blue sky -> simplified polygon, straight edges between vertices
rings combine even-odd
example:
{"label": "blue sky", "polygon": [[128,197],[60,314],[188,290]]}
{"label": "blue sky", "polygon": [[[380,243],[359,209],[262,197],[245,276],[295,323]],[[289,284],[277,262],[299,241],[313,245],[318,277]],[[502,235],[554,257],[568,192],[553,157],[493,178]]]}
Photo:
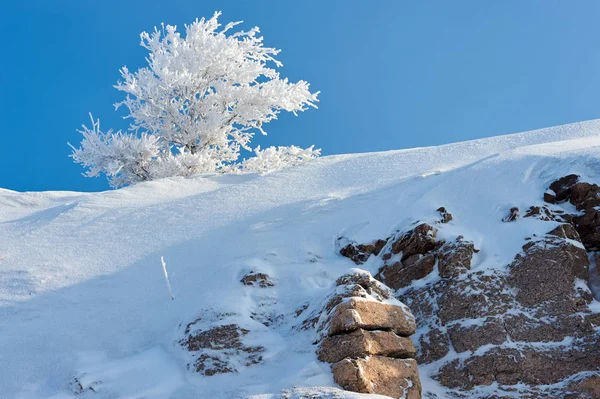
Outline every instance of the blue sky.
{"label": "blue sky", "polygon": [[74,1],[46,0],[3,3],[0,7],[2,47],[0,59],[0,114],[3,155],[0,159],[0,187],[16,190],[68,190],[91,191],[108,189],[105,178],[87,179],[81,175],[83,169],[68,157],[70,150],[66,143],[78,144],[81,136],[75,130],[88,120],[88,111],[101,119],[103,127],[125,128],[122,112],[115,112],[112,104],[121,99],[121,94],[111,86],[119,79],[119,68],[126,64],[131,70],[144,65],[145,50],[139,47],[139,33],[163,22],[180,26],[218,10],[223,11],[222,22],[245,20],[243,27],[259,26],[268,46],[281,48],[282,74],[293,80],[306,79],[314,90],[321,90],[319,108],[294,117],[286,115],[268,125],[269,136],[259,141],[264,145],[317,145],[326,154],[376,151],[433,145],[516,132],[600,117],[600,1],[420,1],[282,1],[132,0]]}

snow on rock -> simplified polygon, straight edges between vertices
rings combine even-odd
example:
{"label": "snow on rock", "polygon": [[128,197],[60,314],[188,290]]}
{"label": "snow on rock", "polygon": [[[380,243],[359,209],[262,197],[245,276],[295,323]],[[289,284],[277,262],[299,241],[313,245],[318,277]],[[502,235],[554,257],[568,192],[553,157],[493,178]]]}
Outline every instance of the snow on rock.
{"label": "snow on rock", "polygon": [[[354,263],[338,254],[338,236],[350,243],[372,243],[410,229],[417,220],[437,228],[436,241],[454,242],[459,235],[481,252],[474,253],[468,270],[454,279],[441,277],[437,263],[429,274],[395,293],[416,315],[419,370],[424,394],[444,398],[456,391],[436,377],[442,365],[457,362],[455,385],[465,385],[468,370],[488,368],[489,354],[498,353],[505,361],[525,355],[519,367],[534,370],[540,384],[563,391],[566,387],[591,393],[597,380],[584,365],[569,369],[578,373],[555,384],[536,353],[555,355],[569,346],[584,354],[592,343],[571,336],[559,341],[537,343],[524,353],[522,341],[499,345],[499,316],[512,314],[515,325],[537,323],[546,330],[553,320],[519,312],[515,289],[507,281],[508,268],[529,238],[537,243],[560,222],[523,216],[508,224],[501,221],[514,208],[546,207],[551,214],[585,216],[586,211],[569,202],[543,203],[543,195],[554,181],[570,174],[591,185],[600,183],[600,121],[589,121],[550,129],[434,147],[376,153],[324,157],[301,166],[266,175],[217,176],[213,175],[166,179],[100,193],[45,192],[21,193],[1,189],[0,195],[0,398],[134,397],[157,398],[235,398],[366,397],[336,388],[330,366],[317,360],[314,327],[305,322],[335,288],[336,282]],[[231,357],[237,372],[204,375],[186,367],[195,355],[181,347],[187,325],[200,318],[197,333],[225,325],[237,325],[243,347],[263,347],[260,362],[246,366],[243,353]],[[474,372],[477,376],[481,395],[521,397],[525,387],[519,379],[494,380]],[[584,290],[586,280],[577,294],[585,300],[590,337],[598,332],[594,319],[600,311],[600,303]],[[239,280],[251,270],[266,274],[276,283],[271,287],[244,286]],[[379,255],[370,254],[360,267],[375,275],[382,264]],[[174,300],[167,295],[160,256],[167,262]],[[432,303],[431,285],[443,286],[447,297]],[[439,224],[441,206],[451,211],[452,219]],[[459,346],[451,344],[452,336],[464,336]],[[424,318],[436,302],[435,318]],[[212,316],[227,314],[229,319],[217,320]],[[485,342],[465,337],[490,337]]]}
{"label": "snow on rock", "polygon": [[319,345],[317,350],[318,360],[330,363],[334,381],[343,388],[353,392],[383,394],[395,397],[402,397],[417,399],[421,398],[422,388],[418,373],[417,363],[414,359],[416,352],[410,336],[415,333],[416,326],[414,317],[406,306],[394,299],[389,288],[372,278],[367,271],[355,269],[336,280],[336,292],[328,297],[319,319],[317,326]]}
{"label": "snow on rock", "polygon": [[[595,289],[588,252],[598,248],[585,238],[596,234],[594,229],[577,222],[581,217],[563,212],[528,212],[528,217],[539,215],[552,229],[541,237],[534,233],[524,239],[522,250],[506,269],[472,270],[471,266],[475,252],[473,244],[460,236],[453,242],[436,241],[439,230],[426,223],[421,223],[407,232],[388,238],[382,246],[383,250],[380,256],[374,253],[373,263],[381,266],[376,277],[398,289],[396,296],[407,303],[414,311],[418,322],[418,360],[432,378],[451,390],[449,396],[489,397],[489,385],[497,384],[499,390],[518,384],[523,384],[516,392],[525,397],[537,397],[541,395],[568,395],[573,388],[566,383],[579,373],[595,371],[600,363],[600,315],[595,308],[591,289]],[[563,201],[568,199],[579,209],[585,209],[584,215],[595,214],[599,201],[596,186],[578,182],[568,176],[551,184],[554,193],[560,193]],[[518,207],[511,207],[511,217],[502,222],[517,222]],[[577,397],[593,398],[592,393],[576,392]],[[428,258],[427,267],[414,267]],[[573,223],[556,224],[557,219],[569,220]],[[387,262],[395,256],[398,260],[391,264]],[[596,216],[586,218],[595,224]],[[439,273],[432,273],[435,265]]]}

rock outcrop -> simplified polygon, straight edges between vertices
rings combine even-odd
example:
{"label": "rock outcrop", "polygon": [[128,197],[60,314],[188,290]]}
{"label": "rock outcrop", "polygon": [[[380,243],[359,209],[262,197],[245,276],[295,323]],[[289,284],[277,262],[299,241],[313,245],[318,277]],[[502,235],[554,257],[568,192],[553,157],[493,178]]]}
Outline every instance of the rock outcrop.
{"label": "rock outcrop", "polygon": [[[600,215],[596,209],[600,204],[600,187],[580,182],[577,176],[570,175],[552,184],[544,196],[552,205],[532,206],[519,221],[517,209],[511,210],[508,220],[520,225],[533,218],[549,222],[546,235],[532,234],[524,243],[522,250],[509,265],[500,265],[494,268],[472,269],[476,250],[474,244],[460,236],[453,240],[438,240],[438,231],[443,225],[420,223],[407,232],[389,237],[377,256],[380,268],[376,278],[393,288],[398,299],[407,304],[416,318],[417,330],[415,335],[416,359],[421,366],[433,363],[434,371],[431,375],[455,397],[502,398],[517,395],[524,398],[597,398],[600,377],[600,314],[589,306],[594,298],[587,286],[590,277],[588,252],[600,246]],[[570,201],[581,213],[572,215],[554,204]],[[350,373],[364,364],[351,362],[342,369]],[[371,357],[376,358],[385,351],[379,343]],[[494,394],[487,388],[494,384]]]}
{"label": "rock outcrop", "polygon": [[567,200],[571,193],[571,188],[579,181],[579,176],[572,174],[561,178],[551,183],[548,189],[544,194],[544,199],[546,202],[554,204],[563,202]]}
{"label": "rock outcrop", "polygon": [[[386,240],[377,240],[372,243],[366,244],[346,243],[340,250],[340,254],[351,259],[358,265],[362,264],[372,255],[378,255],[381,250],[386,243]],[[342,241],[344,237],[339,237],[337,241]]]}
{"label": "rock outcrop", "polygon": [[389,289],[376,281],[366,271],[356,270],[339,278],[336,283],[336,292],[327,299],[317,323],[317,331],[320,342],[317,352],[319,360],[330,363],[335,382],[343,388],[354,392],[386,395],[395,398],[406,398],[417,399],[421,398],[421,386],[416,362],[414,358],[416,352],[410,336],[415,333],[416,327],[415,319],[406,306],[394,299]]}
{"label": "rock outcrop", "polygon": [[245,367],[261,363],[263,359],[262,354],[266,349],[261,346],[244,344],[244,339],[251,331],[229,322],[233,315],[227,314],[217,314],[207,320],[199,318],[188,324],[184,331],[184,338],[178,342],[191,355],[191,360],[188,364],[188,368],[206,376],[227,373],[236,373],[240,367]]}
{"label": "rock outcrop", "polygon": [[[438,310],[438,315],[447,327],[450,341],[457,352],[474,352],[466,358],[453,360],[440,368],[437,378],[445,386],[470,390],[479,385],[488,385],[495,383],[502,385],[527,384],[531,386],[557,384],[581,372],[592,371],[600,364],[600,346],[592,313],[587,306],[591,300],[589,291],[577,284],[577,280],[585,278],[587,272],[588,260],[585,250],[572,242],[575,231],[569,224],[550,231],[547,236],[536,242],[526,244],[524,250],[509,267],[509,272],[502,284],[508,289],[498,305],[480,309],[484,312],[465,318],[443,317]],[[488,297],[496,296],[499,292],[479,286]],[[491,345],[481,353],[475,352],[486,345]],[[437,304],[445,293],[441,292]]]}
{"label": "rock outcrop", "polygon": [[471,259],[476,250],[473,243],[460,236],[453,241],[436,241],[438,229],[426,223],[421,223],[410,231],[388,240],[388,244],[383,248],[381,258],[383,263],[378,273],[375,277],[393,289],[397,289],[409,286],[412,282],[426,277],[432,272],[437,264],[440,274],[444,277],[461,274],[470,269],[471,265]]}
{"label": "rock outcrop", "polygon": [[436,210],[438,211],[441,217],[441,218],[439,221],[439,223],[449,223],[453,218],[452,214],[449,213],[445,207],[441,207]]}
{"label": "rock outcrop", "polygon": [[597,209],[600,205],[600,185],[579,181],[578,175],[568,175],[552,183],[547,191],[544,195],[544,200],[549,203],[554,204],[569,201],[581,213],[572,215],[568,215],[565,221],[571,223],[577,231],[585,248],[589,251],[600,249],[600,211]]}
{"label": "rock outcrop", "polygon": [[272,287],[275,285],[270,278],[268,274],[259,272],[252,271],[241,277],[243,278],[239,281],[243,284],[249,286],[255,286],[261,288],[267,288]]}

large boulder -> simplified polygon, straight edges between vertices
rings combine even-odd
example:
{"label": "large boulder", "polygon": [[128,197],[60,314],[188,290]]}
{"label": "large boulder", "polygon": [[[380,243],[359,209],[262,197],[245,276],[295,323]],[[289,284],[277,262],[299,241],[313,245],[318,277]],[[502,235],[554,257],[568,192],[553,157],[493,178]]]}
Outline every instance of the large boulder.
{"label": "large boulder", "polygon": [[393,398],[420,399],[422,390],[416,361],[412,359],[399,359],[377,356],[372,356],[367,358],[351,359],[345,359],[332,365],[335,382],[346,390],[362,393],[385,395]]}
{"label": "large boulder", "polygon": [[331,318],[331,314],[338,305],[349,298],[361,298],[376,302],[380,302],[394,298],[391,290],[386,286],[372,277],[367,271],[359,269],[353,269],[336,280],[334,289],[332,293],[325,297],[322,304],[312,309],[307,310],[307,305],[297,312],[298,317],[303,313],[304,317],[300,329],[306,329],[317,328],[317,340],[320,340],[327,332]]}
{"label": "large boulder", "polygon": [[330,363],[335,363],[345,358],[356,358],[368,356],[382,356],[396,358],[415,358],[416,351],[411,339],[407,337],[400,336],[391,331],[369,331],[360,329],[347,334],[340,334],[325,338],[321,344],[317,352],[319,360]]}
{"label": "large boulder", "polygon": [[337,306],[331,318],[328,331],[329,336],[337,334],[351,332],[359,329],[370,330],[389,330],[401,336],[409,336],[415,333],[416,329],[416,325],[414,317],[406,306],[387,304],[353,297]]}

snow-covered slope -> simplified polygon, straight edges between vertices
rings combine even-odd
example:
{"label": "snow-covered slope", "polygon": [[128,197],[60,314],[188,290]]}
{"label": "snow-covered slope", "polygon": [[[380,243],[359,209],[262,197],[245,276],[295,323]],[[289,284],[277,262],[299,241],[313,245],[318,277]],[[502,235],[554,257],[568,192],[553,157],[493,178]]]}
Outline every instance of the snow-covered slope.
{"label": "snow-covered slope", "polygon": [[[323,395],[339,396],[327,364],[316,361],[313,331],[296,331],[294,313],[301,305],[318,302],[328,291],[337,277],[355,265],[335,252],[335,240],[340,234],[361,242],[382,237],[417,220],[433,219],[436,208],[444,205],[455,217],[441,234],[464,235],[482,249],[473,268],[504,267],[518,253],[529,230],[502,240],[495,239],[508,225],[499,222],[513,205],[525,208],[540,202],[540,195],[554,179],[573,172],[590,181],[600,181],[600,121],[589,121],[550,129],[434,147],[376,153],[324,157],[303,166],[267,175],[212,176],[154,181],[119,190],[97,193],[52,192],[28,193],[0,190],[0,398],[72,398],[74,377],[86,389],[79,397],[108,398],[224,398],[247,397],[268,398],[297,386],[296,396],[322,388]],[[176,341],[181,338],[181,326],[203,315],[219,312],[235,314],[236,321],[252,330],[252,341],[266,347],[262,364],[242,368],[239,373],[203,377],[185,369],[186,355]],[[275,288],[258,290],[240,285],[240,278],[251,269],[265,272],[275,280]],[[255,312],[282,316],[269,328],[249,317]],[[175,299],[170,301],[159,257],[165,258]],[[439,387],[422,372],[424,391],[441,391]],[[540,221],[540,235],[548,230]]]}

